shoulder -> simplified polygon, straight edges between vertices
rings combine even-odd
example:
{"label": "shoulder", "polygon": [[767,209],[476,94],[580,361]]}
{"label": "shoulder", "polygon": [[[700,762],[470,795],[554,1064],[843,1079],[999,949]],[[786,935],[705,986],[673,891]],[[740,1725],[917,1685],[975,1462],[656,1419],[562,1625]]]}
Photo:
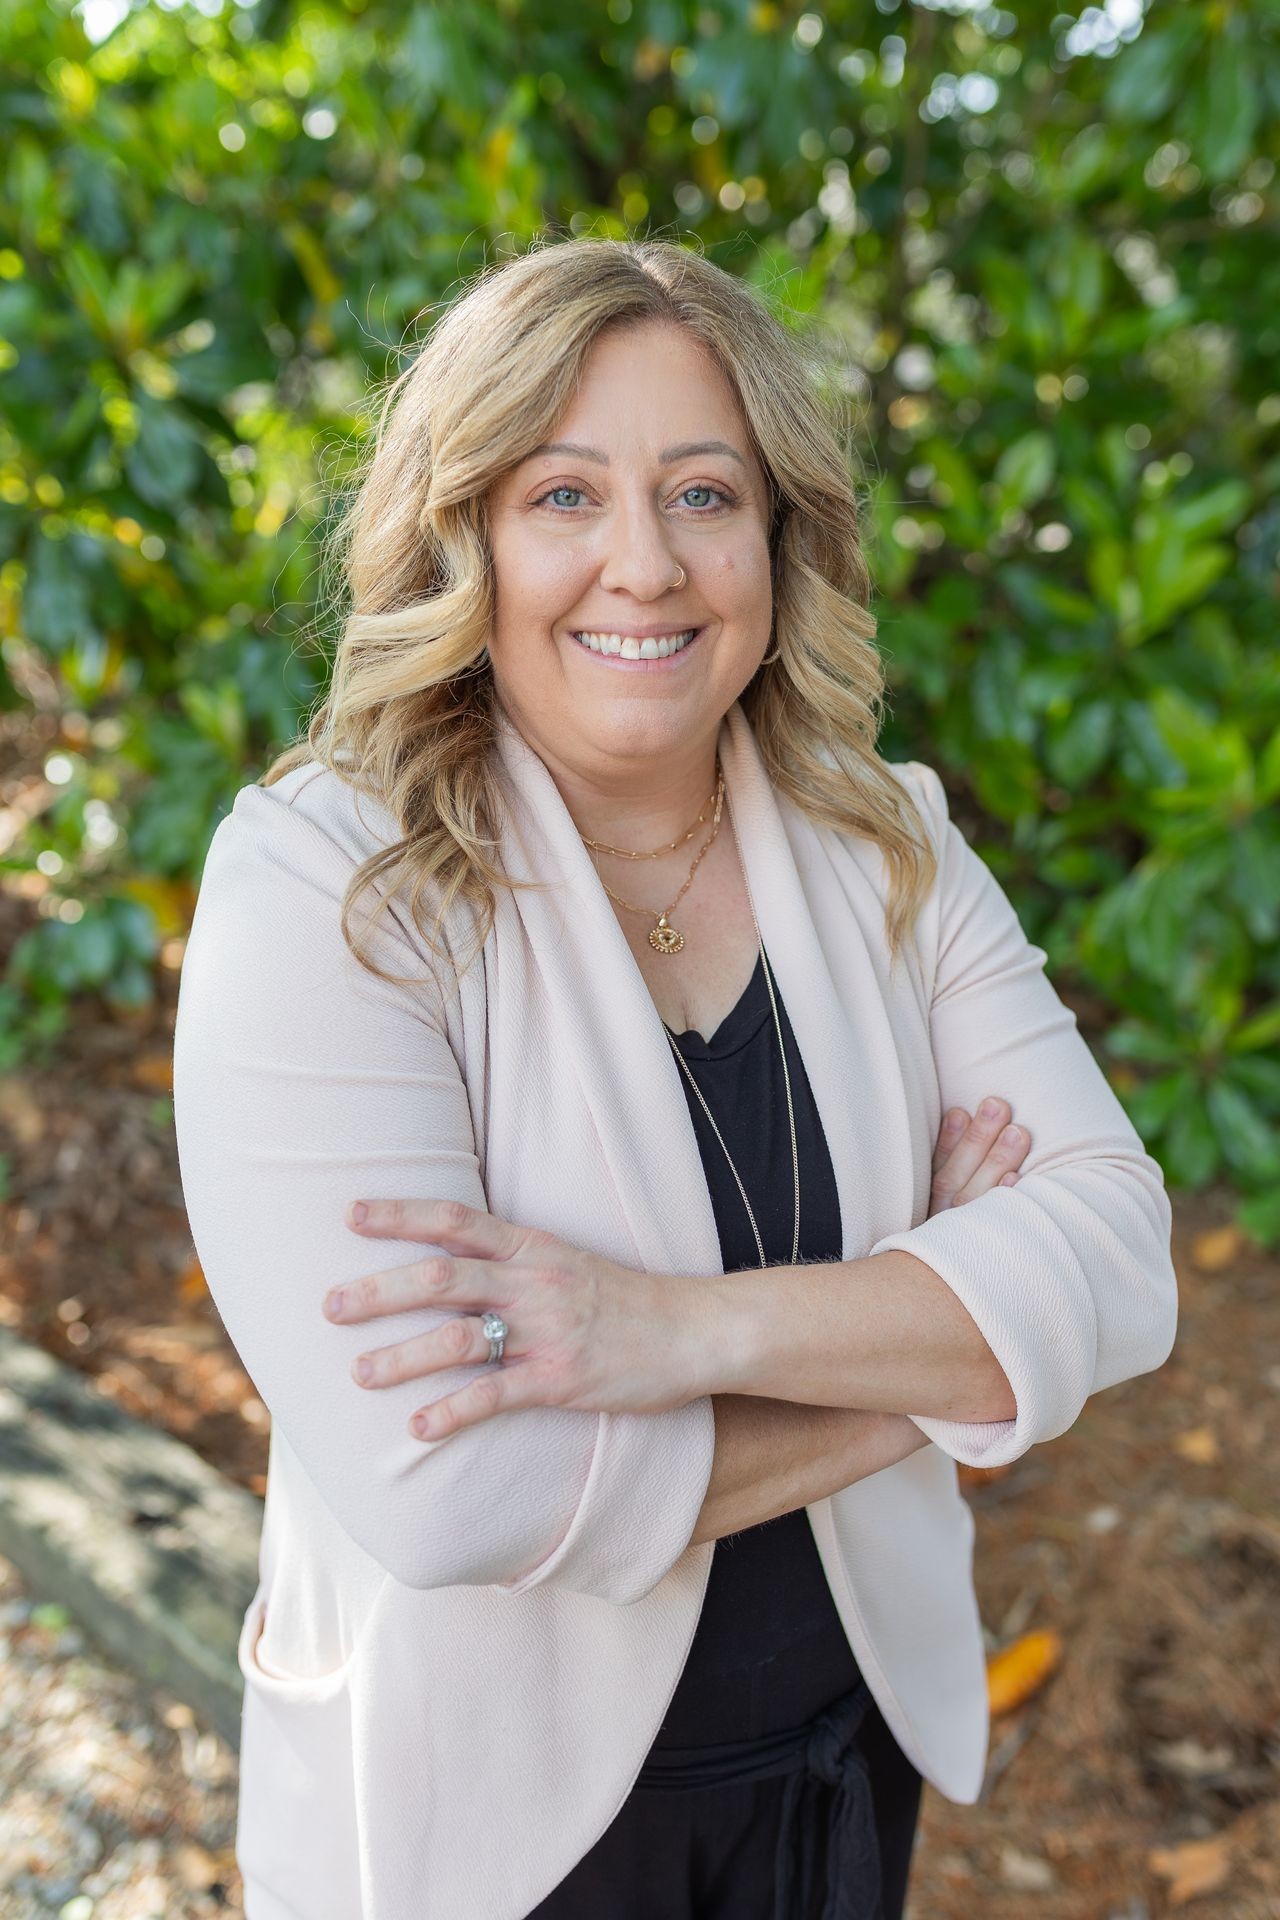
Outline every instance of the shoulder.
{"label": "shoulder", "polygon": [[949,818],[947,796],[941,777],[932,766],[918,759],[900,762],[881,761],[882,766],[922,809],[925,825],[938,831]]}
{"label": "shoulder", "polygon": [[354,868],[404,837],[393,813],[367,791],[359,789],[321,762],[309,761],[290,770],[269,786],[253,781],[238,789],[229,812],[217,826],[210,852],[219,844],[256,847],[269,852],[276,862]]}

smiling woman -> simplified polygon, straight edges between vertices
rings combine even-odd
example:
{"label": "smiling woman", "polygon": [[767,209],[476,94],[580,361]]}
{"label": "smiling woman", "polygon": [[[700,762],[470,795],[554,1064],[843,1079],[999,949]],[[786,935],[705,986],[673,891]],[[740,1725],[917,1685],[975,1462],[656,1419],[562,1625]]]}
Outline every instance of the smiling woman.
{"label": "smiling woman", "polygon": [[259,1584],[240,1642],[246,1692],[238,1842],[247,1920],[768,1920],[775,1912],[901,1915],[923,1780],[964,1804],[980,1794],[988,1734],[984,1651],[956,1461],[995,1466],[1068,1429],[1091,1393],[1163,1362],[1177,1315],[1164,1185],[997,883],[951,822],[937,773],[876,754],[883,685],[852,481],[802,352],[753,294],[692,251],[661,242],[562,241],[487,272],[448,308],[390,392],[338,541],[351,598],[328,695],[306,734],[236,800],[212,838],[184,964],[175,1037],[174,1106],[187,1212],[209,1288],[274,1423]]}

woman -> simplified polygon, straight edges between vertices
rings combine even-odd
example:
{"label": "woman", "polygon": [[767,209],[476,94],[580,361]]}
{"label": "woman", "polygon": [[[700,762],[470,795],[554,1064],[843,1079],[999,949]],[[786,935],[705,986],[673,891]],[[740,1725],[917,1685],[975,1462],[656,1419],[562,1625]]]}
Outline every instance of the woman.
{"label": "woman", "polygon": [[[216,1303],[273,1420],[259,1583],[239,1641],[245,1689],[238,1852],[249,1920],[647,1920],[900,1915],[922,1778],[961,1804],[979,1796],[988,1736],[983,1643],[971,1576],[973,1524],[954,1462],[995,1466],[1068,1429],[1092,1392],[1163,1363],[1177,1319],[1165,1188],[994,879],[949,821],[938,775],[876,756],[882,685],[854,495],[834,430],[794,341],[739,282],[673,244],[551,243],[486,274],[447,310],[391,394],[343,531],[351,606],[327,699],[305,738],[237,799],[213,836],[184,966],[174,1055],[178,1144],[192,1232]],[[371,889],[379,903],[353,936],[350,910]]]}

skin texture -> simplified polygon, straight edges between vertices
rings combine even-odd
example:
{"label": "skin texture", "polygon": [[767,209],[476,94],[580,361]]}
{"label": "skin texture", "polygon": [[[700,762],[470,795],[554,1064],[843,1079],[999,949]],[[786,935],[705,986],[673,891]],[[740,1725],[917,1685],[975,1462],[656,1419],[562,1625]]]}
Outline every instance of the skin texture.
{"label": "skin texture", "polygon": [[[649,323],[599,338],[553,440],[501,478],[488,498],[496,596],[489,660],[501,705],[548,769],[581,833],[615,846],[655,850],[686,832],[714,785],[716,744],[723,715],[746,687],[771,643],[768,485],[731,385],[702,348],[677,328]],[[907,1253],[756,1273],[754,1286],[830,1288],[833,1311],[850,1311],[849,1269],[857,1269],[859,1312],[874,1314],[878,1341],[859,1378],[824,1332],[831,1383],[801,1366],[795,1396],[770,1386],[769,1355],[728,1339],[709,1340],[706,1319],[747,1300],[731,1275],[712,1283],[630,1271],[542,1232],[449,1202],[374,1200],[353,1230],[444,1250],[349,1285],[332,1319],[368,1321],[424,1303],[456,1311],[427,1335],[366,1352],[353,1371],[369,1389],[488,1359],[479,1313],[496,1309],[512,1327],[503,1360],[415,1417],[410,1430],[433,1442],[514,1405],[547,1404],[621,1411],[665,1411],[705,1392],[717,1393],[717,1462],[704,1519],[709,1525],[762,1504],[782,1513],[835,1471],[830,1491],[926,1442],[898,1407],[974,1420],[1007,1416],[1008,1384],[965,1308],[932,1270]],[[754,962],[756,945],[731,826],[717,836],[679,913],[689,944],[676,962],[649,947],[644,913],[617,914],[664,1020],[711,1029],[734,1002]],[[934,1153],[931,1213],[1015,1179],[1031,1140],[1002,1138],[1010,1107],[996,1095],[992,1115],[951,1112]],[[697,641],[674,661],[603,661],[573,637],[580,631],[632,632],[645,627],[667,633],[698,627]],[[601,878],[642,903],[669,901],[689,871],[689,844],[629,872],[600,860]],[[733,1362],[732,1376],[716,1380],[705,1372],[713,1352]],[[831,1326],[826,1306],[807,1324]]]}

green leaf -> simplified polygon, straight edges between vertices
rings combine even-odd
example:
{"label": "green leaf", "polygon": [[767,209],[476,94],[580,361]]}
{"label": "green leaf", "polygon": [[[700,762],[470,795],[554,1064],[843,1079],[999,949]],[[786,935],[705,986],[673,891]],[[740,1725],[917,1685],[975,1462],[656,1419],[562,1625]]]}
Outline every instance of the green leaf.
{"label": "green leaf", "polygon": [[1245,1053],[1280,1043],[1280,1000],[1240,1025],[1231,1037],[1229,1045],[1231,1051]]}
{"label": "green leaf", "polygon": [[1211,43],[1206,70],[1191,89],[1188,113],[1193,155],[1210,181],[1221,181],[1235,176],[1251,153],[1261,105],[1254,69],[1256,55],[1243,36],[1227,30],[1219,32]]}
{"label": "green leaf", "polygon": [[1056,452],[1053,440],[1046,432],[1034,431],[1019,438],[1004,450],[997,463],[994,476],[1002,494],[1001,508],[1026,507],[1041,499],[1052,484],[1056,463]]}
{"label": "green leaf", "polygon": [[1117,120],[1149,124],[1165,112],[1174,99],[1184,67],[1201,36],[1199,22],[1188,15],[1156,30],[1147,24],[1138,39],[1121,49],[1109,74],[1105,97],[1106,110]]}
{"label": "green leaf", "polygon": [[1280,791],[1280,728],[1277,729],[1261,754],[1258,762],[1257,781],[1258,798],[1262,801],[1272,800]]}
{"label": "green leaf", "polygon": [[1105,1051],[1117,1058],[1145,1064],[1167,1065],[1178,1062],[1185,1054],[1185,1046],[1179,1036],[1147,1026],[1132,1020],[1126,1020],[1111,1028],[1103,1040]]}
{"label": "green leaf", "polygon": [[98,631],[93,617],[91,582],[78,563],[76,545],[69,539],[51,540],[36,534],[22,604],[22,617],[25,633],[32,642],[56,657]]}
{"label": "green leaf", "polygon": [[1208,1182],[1218,1170],[1222,1156],[1221,1146],[1201,1093],[1197,1090],[1182,1101],[1173,1111],[1164,1138],[1167,1159],[1166,1164],[1176,1184],[1198,1189]]}
{"label": "green leaf", "polygon": [[1225,480],[1198,494],[1184,498],[1174,497],[1161,502],[1162,511],[1168,522],[1188,541],[1199,540],[1235,529],[1248,512],[1252,498],[1252,488],[1242,480]]}
{"label": "green leaf", "polygon": [[1208,789],[1231,788],[1251,770],[1251,757],[1241,730],[1230,723],[1208,719],[1177,687],[1159,686],[1151,693],[1151,710],[1164,741],[1178,761],[1193,779]]}
{"label": "green leaf", "polygon": [[145,395],[138,398],[139,436],[124,457],[129,480],[143,500],[154,506],[167,506],[194,491],[203,456],[198,438],[174,408]]}
{"label": "green leaf", "polygon": [[1051,726],[1046,742],[1046,759],[1055,777],[1067,786],[1082,786],[1096,774],[1108,758],[1116,732],[1116,712],[1111,700],[1100,698],[1080,703],[1061,726]]}
{"label": "green leaf", "polygon": [[1162,1132],[1181,1102],[1194,1093],[1195,1083],[1191,1069],[1183,1069],[1158,1076],[1123,1094],[1122,1101],[1136,1129],[1145,1140]]}
{"label": "green leaf", "polygon": [[1258,1179],[1280,1177],[1280,1139],[1258,1112],[1249,1096],[1224,1077],[1210,1083],[1206,1095],[1209,1114],[1227,1159],[1241,1174]]}

